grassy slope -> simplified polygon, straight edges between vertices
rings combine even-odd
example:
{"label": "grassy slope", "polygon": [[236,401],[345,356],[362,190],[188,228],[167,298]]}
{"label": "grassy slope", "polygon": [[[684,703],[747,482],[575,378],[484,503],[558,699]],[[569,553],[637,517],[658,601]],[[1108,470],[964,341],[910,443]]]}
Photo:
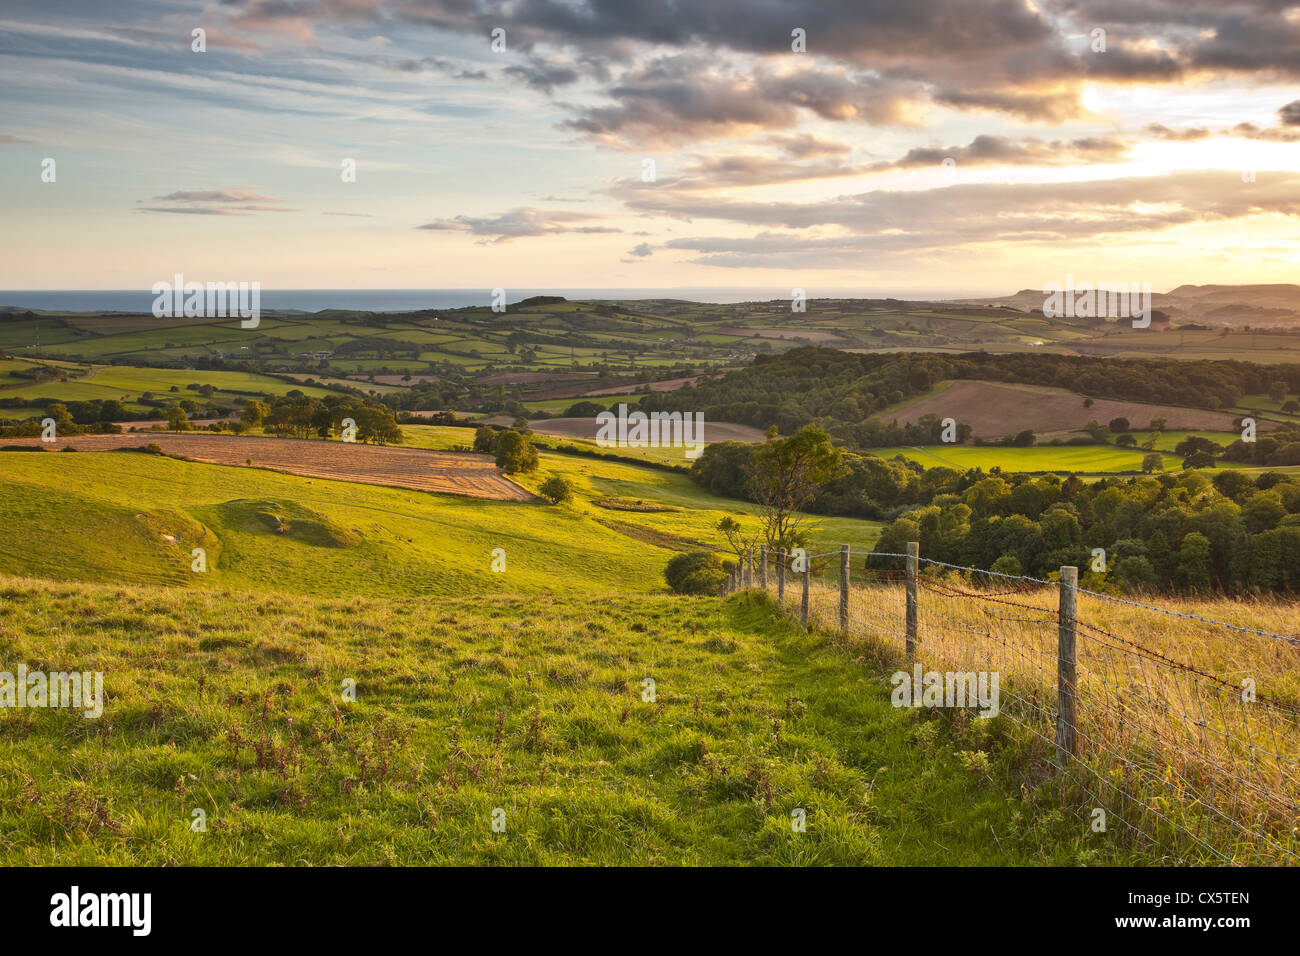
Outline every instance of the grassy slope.
{"label": "grassy slope", "polygon": [[[662,569],[674,552],[698,544],[723,545],[714,528],[723,514],[753,515],[754,506],[705,494],[685,476],[631,465],[544,452],[539,472],[520,480],[534,488],[551,473],[567,475],[577,487],[577,500],[563,507],[461,498],[284,475],[257,469],[213,466],[133,453],[0,453],[0,509],[5,515],[5,534],[0,535],[0,572],[58,579],[282,591],[330,596],[362,588],[371,595],[498,593],[591,593],[663,591]],[[814,547],[827,551],[842,541],[864,546],[875,542],[880,525],[851,519],[818,519]],[[669,510],[645,512],[596,506],[611,496],[654,503]],[[193,547],[208,549],[208,573],[190,571]],[[447,432],[447,445],[473,434],[466,430],[421,428],[413,431]],[[491,571],[492,551],[506,550],[506,573]],[[277,533],[277,516],[288,530]]]}
{"label": "grassy slope", "polygon": [[[103,670],[108,692],[104,717],[92,721],[65,710],[10,710],[0,713],[0,762],[16,770],[0,776],[0,852],[9,863],[130,864],[607,863],[987,864],[1098,861],[1092,837],[1054,812],[1039,815],[999,770],[1006,729],[999,721],[955,725],[893,708],[873,666],[823,638],[793,630],[759,599],[581,598],[374,599],[363,581],[335,600],[53,583],[0,578],[3,658],[49,669]],[[345,703],[338,691],[346,677],[356,680],[357,700]],[[791,810],[807,811],[807,832],[792,833]],[[960,752],[977,750],[995,754],[989,770]],[[207,832],[189,829],[195,807],[207,813]],[[491,832],[491,813],[506,810],[506,833]],[[646,677],[656,681],[657,702],[642,702]]]}

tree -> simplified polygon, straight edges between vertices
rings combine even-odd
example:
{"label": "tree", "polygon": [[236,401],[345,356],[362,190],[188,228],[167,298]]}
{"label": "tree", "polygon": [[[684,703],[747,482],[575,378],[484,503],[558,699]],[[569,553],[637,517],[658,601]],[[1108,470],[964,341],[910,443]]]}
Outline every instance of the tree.
{"label": "tree", "polygon": [[1184,459],[1182,465],[1183,469],[1211,468],[1215,468],[1215,458],[1211,453],[1204,451],[1196,451]]}
{"label": "tree", "polygon": [[476,428],[473,446],[474,451],[489,454],[493,453],[498,433],[498,429],[488,425],[481,425]]}
{"label": "tree", "polygon": [[807,425],[785,439],[771,437],[755,451],[750,480],[752,499],[760,505],[764,536],[769,548],[787,552],[795,547],[803,520],[797,513],[812,500],[818,486],[841,474],[843,469],[841,451],[831,444],[829,435],[817,426]]}
{"label": "tree", "polygon": [[1285,398],[1288,391],[1287,383],[1282,381],[1273,381],[1268,388],[1268,395],[1271,400],[1278,403],[1282,402]]}
{"label": "tree", "polygon": [[1123,417],[1116,417],[1109,422],[1108,428],[1111,433],[1122,433],[1130,430],[1130,423],[1128,419]]}
{"label": "tree", "polygon": [[692,551],[674,556],[668,563],[664,571],[665,579],[674,592],[681,594],[702,595],[718,595],[726,579],[727,571],[718,555],[712,552],[700,551]]}
{"label": "tree", "polygon": [[538,453],[526,436],[517,431],[509,430],[500,433],[494,445],[494,453],[497,466],[509,474],[535,471],[539,462]]}
{"label": "tree", "polygon": [[539,490],[542,496],[548,500],[555,506],[571,500],[573,496],[573,484],[566,478],[560,475],[551,475],[540,485]]}
{"label": "tree", "polygon": [[1142,463],[1141,469],[1143,473],[1149,474],[1163,470],[1163,456],[1157,452],[1144,456]]}
{"label": "tree", "polygon": [[726,539],[729,547],[737,556],[738,560],[742,559],[748,550],[756,546],[759,535],[758,530],[750,534],[746,534],[741,524],[730,516],[724,516],[715,528],[722,533]]}
{"label": "tree", "polygon": [[251,428],[261,425],[270,413],[270,409],[266,403],[256,400],[245,403],[241,413],[241,421]]}
{"label": "tree", "polygon": [[1021,574],[1021,564],[1018,558],[1013,554],[1004,554],[994,561],[990,568],[991,571],[1008,575],[1017,576]]}
{"label": "tree", "polygon": [[1201,591],[1208,590],[1210,586],[1211,550],[1209,539],[1198,532],[1190,532],[1184,539],[1178,553],[1174,579],[1177,586],[1188,591]]}
{"label": "tree", "polygon": [[1119,435],[1116,439],[1116,445],[1119,447],[1127,447],[1129,448],[1136,447],[1137,443],[1135,436],[1130,433],[1125,433]]}
{"label": "tree", "polygon": [[1149,426],[1149,430],[1155,432],[1162,432],[1166,430],[1167,426],[1167,419],[1163,417],[1158,417],[1150,420]]}

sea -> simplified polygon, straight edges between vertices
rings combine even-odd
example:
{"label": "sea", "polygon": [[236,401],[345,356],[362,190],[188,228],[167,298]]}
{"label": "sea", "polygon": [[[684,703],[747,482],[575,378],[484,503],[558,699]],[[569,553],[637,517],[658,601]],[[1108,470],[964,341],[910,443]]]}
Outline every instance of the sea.
{"label": "sea", "polygon": [[[259,307],[264,311],[291,311],[314,312],[333,309],[378,312],[396,312],[492,305],[492,289],[342,289],[286,290],[262,289]],[[676,299],[705,303],[723,304],[791,298],[791,287],[677,287],[669,288],[537,289],[506,289],[506,302],[513,303],[537,295],[562,296],[570,300],[609,300]],[[150,313],[155,297],[149,290],[0,290],[0,306],[51,311]],[[974,297],[982,294],[959,289],[933,289],[825,288],[805,287],[806,298],[891,298],[921,300]]]}

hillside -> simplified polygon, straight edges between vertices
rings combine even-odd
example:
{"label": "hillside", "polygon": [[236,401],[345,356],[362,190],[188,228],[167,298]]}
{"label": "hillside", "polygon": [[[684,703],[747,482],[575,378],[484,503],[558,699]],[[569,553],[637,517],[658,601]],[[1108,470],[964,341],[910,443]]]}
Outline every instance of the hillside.
{"label": "hillside", "polygon": [[[21,771],[0,775],[0,826],[10,864],[116,865],[671,864],[975,865],[1091,862],[1112,858],[1113,846],[1023,802],[1017,775],[1001,762],[971,764],[959,751],[1007,747],[1005,727],[980,721],[960,740],[941,723],[890,707],[887,684],[851,650],[787,625],[763,601],[634,597],[379,599],[360,580],[327,600],[141,587],[68,585],[1,577],[3,639],[9,658],[104,672],[108,696],[102,720],[84,720],[63,710],[16,710],[0,722],[0,761]],[[791,813],[805,811],[806,831],[793,832]],[[204,812],[206,831],[191,831],[196,809]],[[491,829],[496,809],[504,811],[505,833]],[[355,702],[340,693],[348,679],[355,681]]]}
{"label": "hillside", "polygon": [[[114,583],[150,583],[333,596],[362,585],[369,595],[652,592],[664,590],[662,569],[678,550],[725,545],[715,526],[725,514],[756,525],[756,505],[707,494],[682,474],[629,464],[542,451],[539,472],[519,478],[532,491],[550,474],[564,475],[575,484],[576,500],[566,506],[472,498],[278,473],[258,467],[230,467],[129,452],[0,452],[0,512],[6,516],[0,542],[0,573]],[[816,519],[813,542],[827,548],[849,541],[868,543],[880,533],[878,523],[847,518]],[[411,442],[418,446],[443,450],[467,439],[466,429],[411,426]],[[347,448],[339,442],[292,440],[287,443],[322,457]],[[192,548],[207,548],[209,570],[201,575],[190,571]],[[506,571],[492,572],[493,551],[506,549]],[[257,443],[261,439],[229,438],[225,441]],[[354,445],[352,451],[380,451]]]}
{"label": "hillside", "polygon": [[[1166,313],[1175,324],[1193,323],[1217,326],[1300,329],[1300,285],[1290,284],[1226,285],[1203,285],[1185,284],[1163,293],[1152,291],[1152,309]],[[1010,295],[999,297],[953,300],[953,304],[1010,308],[1027,313],[1042,312],[1045,297],[1041,289],[1027,288]]]}

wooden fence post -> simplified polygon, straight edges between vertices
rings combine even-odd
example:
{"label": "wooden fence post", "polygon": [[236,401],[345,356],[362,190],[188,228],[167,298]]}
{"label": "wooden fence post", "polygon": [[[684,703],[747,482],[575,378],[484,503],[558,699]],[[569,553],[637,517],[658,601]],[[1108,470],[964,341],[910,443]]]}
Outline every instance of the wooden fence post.
{"label": "wooden fence post", "polygon": [[778,557],[777,564],[777,575],[778,607],[783,602],[785,585],[785,570],[786,554],[783,549],[777,553]]}
{"label": "wooden fence post", "polygon": [[754,576],[753,547],[746,548],[745,562],[744,583],[744,588],[752,588]]}
{"label": "wooden fence post", "polygon": [[759,574],[759,587],[766,593],[767,587],[767,551],[766,544],[760,544],[760,551]]}
{"label": "wooden fence post", "polygon": [[841,556],[840,579],[839,627],[842,635],[847,635],[849,627],[849,590],[850,568],[850,545],[841,545],[840,556]]}
{"label": "wooden fence post", "polygon": [[806,629],[808,625],[809,609],[809,588],[811,569],[811,557],[805,556],[805,567],[802,574],[801,622],[803,627]]}
{"label": "wooden fence post", "polygon": [[905,644],[907,661],[912,661],[915,656],[915,646],[917,642],[918,626],[917,583],[919,565],[919,542],[908,542],[906,564],[906,635]]}
{"label": "wooden fence post", "polygon": [[1078,752],[1077,727],[1076,645],[1077,637],[1077,588],[1078,568],[1070,566],[1061,566],[1059,578],[1058,656],[1058,696],[1056,738],[1058,756],[1063,765],[1066,758],[1076,756]]}

